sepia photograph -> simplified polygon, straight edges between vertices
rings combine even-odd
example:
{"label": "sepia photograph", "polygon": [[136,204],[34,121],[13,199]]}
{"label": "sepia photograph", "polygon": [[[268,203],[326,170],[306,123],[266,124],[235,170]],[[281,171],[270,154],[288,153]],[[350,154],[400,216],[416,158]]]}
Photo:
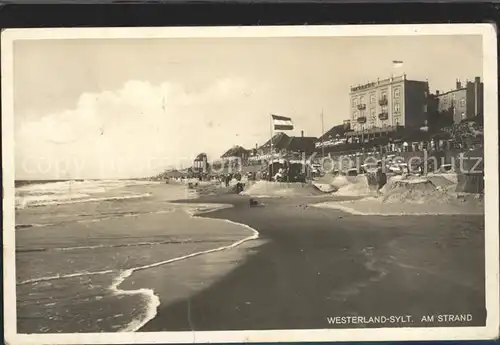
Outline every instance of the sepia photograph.
{"label": "sepia photograph", "polygon": [[13,344],[54,344],[169,343],[493,339],[499,332],[498,136],[497,47],[495,27],[488,24],[383,25],[250,27],[14,29],[2,31],[2,129],[5,340]]}

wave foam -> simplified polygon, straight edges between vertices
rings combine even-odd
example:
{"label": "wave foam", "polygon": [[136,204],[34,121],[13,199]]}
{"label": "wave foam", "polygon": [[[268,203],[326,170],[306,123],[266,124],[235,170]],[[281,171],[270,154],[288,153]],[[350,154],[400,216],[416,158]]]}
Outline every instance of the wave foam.
{"label": "wave foam", "polygon": [[[129,186],[140,185],[159,184],[155,181],[114,180],[85,180],[81,181],[65,181],[42,183],[37,183],[25,185],[16,188],[16,208],[23,208],[33,206],[37,206],[54,205],[81,202],[112,200],[109,196],[105,197],[100,197],[103,193]],[[126,197],[115,196],[117,199]]]}
{"label": "wave foam", "polygon": [[112,270],[103,270],[105,271],[100,271],[90,272],[86,271],[75,273],[69,274],[65,274],[50,276],[31,279],[26,280],[18,283],[15,285],[22,285],[35,283],[60,279],[72,278],[77,277],[83,276],[98,275],[109,274],[115,272]]}
{"label": "wave foam", "polygon": [[16,201],[16,208],[34,207],[54,205],[60,205],[80,203],[105,201],[122,200],[143,198],[151,196],[151,193],[142,193],[144,194],[139,194],[119,196],[104,197],[100,197],[84,198],[89,195],[84,195],[78,196],[79,198],[58,198],[50,200],[43,200],[36,199],[31,201],[20,199],[18,204]]}

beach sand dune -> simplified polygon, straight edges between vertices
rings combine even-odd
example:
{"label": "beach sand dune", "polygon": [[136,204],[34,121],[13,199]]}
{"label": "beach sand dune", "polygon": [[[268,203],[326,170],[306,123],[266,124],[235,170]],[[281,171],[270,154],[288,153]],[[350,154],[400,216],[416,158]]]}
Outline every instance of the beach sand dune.
{"label": "beach sand dune", "polygon": [[345,190],[365,197],[357,201],[328,202],[312,205],[316,207],[336,209],[358,215],[411,215],[464,214],[479,215],[484,214],[484,204],[482,196],[455,192],[456,186],[450,179],[437,175],[426,177],[417,177],[404,178],[400,176],[394,176],[389,178],[385,186],[378,191],[374,191],[362,182],[352,183],[339,189],[337,193],[346,195]]}
{"label": "beach sand dune", "polygon": [[256,181],[248,186],[241,194],[242,195],[256,197],[287,197],[310,196],[315,196],[324,195],[332,190],[327,190],[323,191],[322,188],[309,183],[287,183],[264,181]]}

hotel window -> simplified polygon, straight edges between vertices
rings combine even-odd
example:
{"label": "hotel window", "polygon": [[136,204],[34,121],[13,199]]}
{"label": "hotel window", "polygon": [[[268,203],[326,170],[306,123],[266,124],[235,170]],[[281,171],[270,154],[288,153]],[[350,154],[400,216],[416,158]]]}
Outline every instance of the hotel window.
{"label": "hotel window", "polygon": [[381,99],[387,99],[387,92],[386,91],[382,91],[381,94]]}
{"label": "hotel window", "polygon": [[355,107],[357,106],[358,102],[357,97],[353,97],[352,102],[352,106]]}
{"label": "hotel window", "polygon": [[394,98],[397,99],[400,97],[400,88],[396,88],[394,91]]}
{"label": "hotel window", "polygon": [[400,105],[399,103],[395,103],[394,106],[394,111],[397,113],[401,112],[400,111]]}
{"label": "hotel window", "polygon": [[466,98],[462,98],[460,101],[460,106],[463,107],[464,107],[466,102],[465,99]]}
{"label": "hotel window", "polygon": [[394,117],[394,123],[392,123],[396,126],[399,126],[401,122],[400,121],[400,117],[398,116],[396,117]]}
{"label": "hotel window", "polygon": [[376,109],[374,108],[373,107],[370,111],[370,115],[369,122],[372,127],[375,126],[376,122]]}
{"label": "hotel window", "polygon": [[365,104],[365,100],[364,96],[361,96],[360,99],[360,103],[361,105]]}
{"label": "hotel window", "polygon": [[373,92],[370,96],[370,103],[375,103],[376,101],[376,97],[374,93]]}
{"label": "hotel window", "polygon": [[353,118],[356,119],[357,119],[358,115],[358,111],[354,111],[353,114]]}

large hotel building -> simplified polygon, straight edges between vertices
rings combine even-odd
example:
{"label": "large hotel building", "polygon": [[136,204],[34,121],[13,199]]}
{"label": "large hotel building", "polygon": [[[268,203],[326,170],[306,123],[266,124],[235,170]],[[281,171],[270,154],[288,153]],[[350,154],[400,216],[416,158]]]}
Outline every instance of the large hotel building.
{"label": "large hotel building", "polygon": [[350,93],[351,109],[350,115],[351,123],[351,132],[347,132],[347,136],[360,137],[380,136],[386,133],[395,131],[399,128],[415,128],[423,126],[427,117],[429,93],[429,86],[427,81],[421,81],[407,80],[405,75],[403,75],[361,85],[351,87]]}

